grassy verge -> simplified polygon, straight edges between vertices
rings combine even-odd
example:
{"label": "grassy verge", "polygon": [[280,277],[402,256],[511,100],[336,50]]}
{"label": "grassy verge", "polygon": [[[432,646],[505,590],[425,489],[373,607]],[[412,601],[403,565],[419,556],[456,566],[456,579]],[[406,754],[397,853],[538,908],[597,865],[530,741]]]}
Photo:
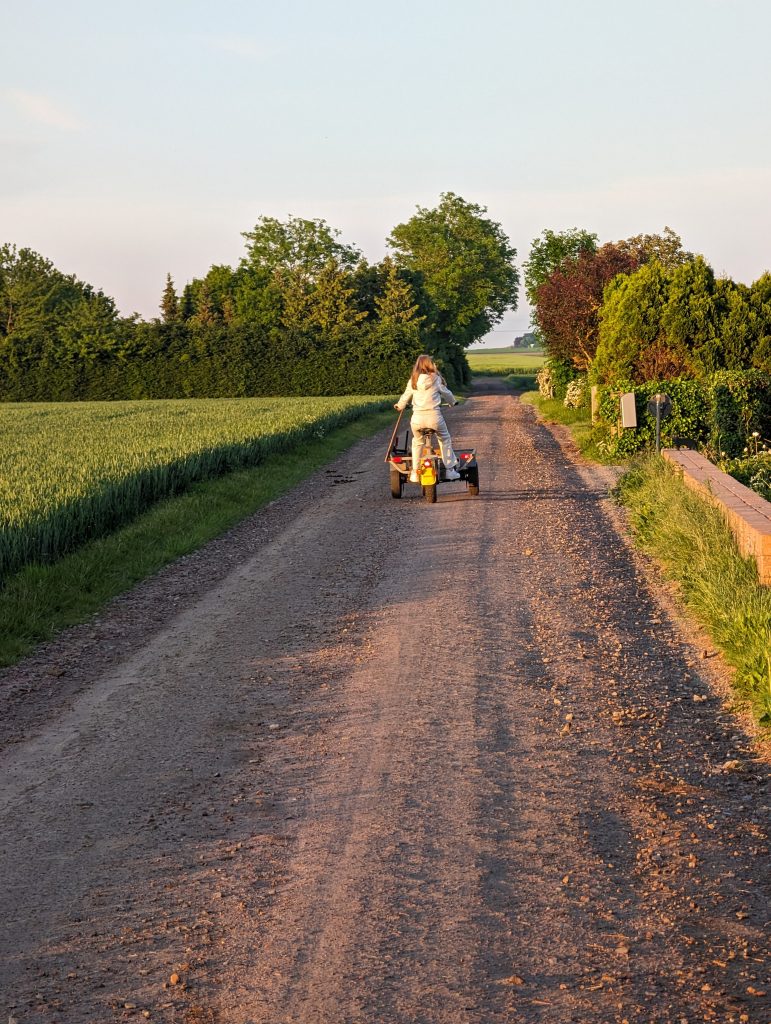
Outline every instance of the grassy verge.
{"label": "grassy verge", "polygon": [[601,445],[605,432],[592,426],[589,410],[566,408],[561,400],[544,398],[536,391],[528,391],[522,395],[522,401],[533,405],[547,423],[554,422],[566,425],[570,430],[579,449],[584,456],[592,461],[603,464],[612,464],[614,460]]}
{"label": "grassy verge", "polygon": [[661,459],[651,456],[634,465],[621,480],[617,489],[619,499],[628,508],[637,543],[663,564],[666,574],[678,583],[685,602],[708,630],[715,644],[736,669],[735,686],[740,698],[750,703],[760,722],[767,727],[771,726],[771,589],[759,585],[755,560],[743,558],[719,512],[693,494]]}
{"label": "grassy verge", "polygon": [[50,565],[31,565],[12,576],[0,592],[0,665],[11,665],[38,644],[68,626],[87,620],[109,600],[179,557],[193,551],[287,490],[356,442],[393,423],[394,414],[392,410],[366,415],[288,453],[270,455],[258,466],[194,484],[184,494],[162,502],[117,531],[85,545]]}

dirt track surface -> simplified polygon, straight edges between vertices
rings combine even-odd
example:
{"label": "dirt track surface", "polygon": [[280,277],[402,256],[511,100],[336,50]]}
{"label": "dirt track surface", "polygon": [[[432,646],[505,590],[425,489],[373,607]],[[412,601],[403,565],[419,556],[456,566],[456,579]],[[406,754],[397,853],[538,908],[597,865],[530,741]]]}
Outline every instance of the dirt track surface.
{"label": "dirt track surface", "polygon": [[360,444],[327,469],[220,540],[116,602],[98,622],[76,629],[0,679],[4,726],[0,916],[1,940],[0,1013],[21,1023],[131,1020],[241,1024],[492,1024],[496,1022],[768,1022],[768,769],[719,697],[709,669],[658,595],[655,577],[622,539],[603,471],[584,466],[516,398],[482,390],[448,417],[455,440],[480,449],[482,494],[471,499],[460,484],[445,485],[431,507],[411,488],[402,502],[390,500],[381,437]]}

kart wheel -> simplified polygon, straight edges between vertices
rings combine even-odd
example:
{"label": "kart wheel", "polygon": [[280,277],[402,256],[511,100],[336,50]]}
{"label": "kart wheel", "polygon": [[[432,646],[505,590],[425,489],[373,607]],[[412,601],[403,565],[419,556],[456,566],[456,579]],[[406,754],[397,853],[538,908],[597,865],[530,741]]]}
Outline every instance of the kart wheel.
{"label": "kart wheel", "polygon": [[472,466],[467,472],[468,493],[473,496],[478,496],[479,492],[479,473],[478,466]]}
{"label": "kart wheel", "polygon": [[390,486],[392,499],[401,499],[404,485],[404,478],[401,473],[397,470],[392,469],[390,472]]}
{"label": "kart wheel", "polygon": [[430,503],[436,503],[437,499],[437,486],[438,485],[434,484],[424,486],[424,493],[426,501]]}

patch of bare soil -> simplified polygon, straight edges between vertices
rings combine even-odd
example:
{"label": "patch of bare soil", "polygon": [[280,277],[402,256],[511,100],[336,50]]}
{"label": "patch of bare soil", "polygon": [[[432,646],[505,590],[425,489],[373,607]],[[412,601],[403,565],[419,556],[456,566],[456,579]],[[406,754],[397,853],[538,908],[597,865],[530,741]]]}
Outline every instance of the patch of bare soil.
{"label": "patch of bare soil", "polygon": [[359,444],[329,468],[204,550],[181,561],[0,678],[4,714],[0,1010],[20,1023],[149,1020],[169,1022],[364,1024],[535,1022],[767,1022],[771,1016],[771,983],[768,977],[768,766],[731,710],[648,564],[631,551],[607,497],[608,475],[584,465],[516,398],[483,388],[448,419],[455,439],[480,451],[482,494],[470,499],[462,484],[446,484],[432,507],[410,487],[401,502],[390,499],[382,453],[387,435]]}

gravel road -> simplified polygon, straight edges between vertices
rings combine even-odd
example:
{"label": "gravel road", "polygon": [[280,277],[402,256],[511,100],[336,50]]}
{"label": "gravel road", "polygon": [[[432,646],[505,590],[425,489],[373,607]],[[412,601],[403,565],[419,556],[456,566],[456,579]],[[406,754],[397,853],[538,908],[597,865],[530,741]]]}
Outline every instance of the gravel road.
{"label": "gravel road", "polygon": [[608,496],[608,472],[582,463],[569,444],[499,385],[481,382],[468,404],[448,415],[454,438],[480,451],[482,494],[470,499],[462,484],[446,484],[432,507],[411,488],[401,502],[391,500],[382,456],[388,434],[358,444],[328,468],[203,550],[180,561],[0,678],[2,721],[0,1018],[27,1024],[150,1020],[186,1024],[493,1024],[503,1022],[682,1024],[771,1020],[771,981],[768,976],[768,764],[725,701],[719,674],[677,615],[651,568],[631,550]]}

